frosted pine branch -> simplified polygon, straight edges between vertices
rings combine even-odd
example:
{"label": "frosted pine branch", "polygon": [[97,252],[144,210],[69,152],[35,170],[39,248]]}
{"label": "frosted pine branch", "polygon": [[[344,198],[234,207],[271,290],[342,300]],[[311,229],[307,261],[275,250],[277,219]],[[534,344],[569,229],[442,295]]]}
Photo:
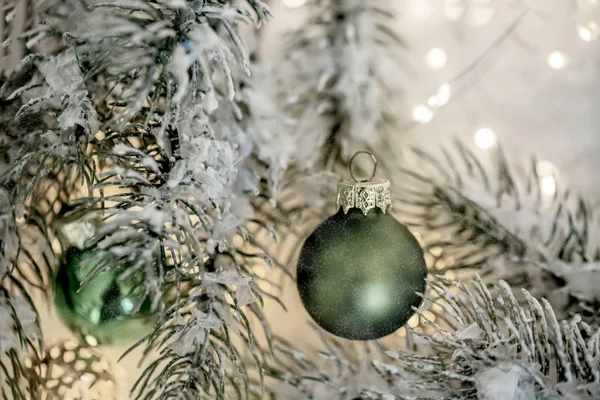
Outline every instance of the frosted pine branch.
{"label": "frosted pine branch", "polygon": [[461,142],[453,149],[443,149],[440,156],[416,149],[413,154],[415,164],[402,175],[405,188],[397,199],[407,211],[407,222],[422,232],[427,251],[431,253],[434,269],[441,273],[452,271],[467,274],[475,269],[487,283],[503,279],[512,284],[527,288],[536,297],[548,297],[562,317],[579,312],[584,318],[593,317],[592,311],[597,303],[595,283],[600,276],[596,264],[598,247],[593,238],[597,236],[598,218],[585,203],[561,189],[550,199],[542,193],[535,163],[524,173],[518,172],[520,167],[509,164],[500,150],[490,153],[490,159],[475,156]]}
{"label": "frosted pine branch", "polygon": [[[597,343],[599,331],[582,323],[579,317],[559,323],[551,306],[545,299],[538,300],[522,289],[527,304],[520,305],[509,286],[503,280],[497,285],[486,287],[480,279],[466,284],[442,278],[444,285],[450,285],[459,297],[449,297],[444,290],[440,296],[441,302],[464,311],[465,319],[452,329],[436,328],[432,334],[418,333],[434,344],[442,365],[427,367],[429,361],[411,362],[410,369],[414,372],[428,370],[424,384],[434,386],[433,381],[446,382],[439,388],[446,392],[467,395],[469,386],[481,398],[531,398],[534,394],[552,397],[592,398],[600,394],[600,380],[598,380]],[[436,325],[421,314],[425,321],[425,329]],[[460,389],[454,389],[457,385],[454,378],[461,382]],[[435,297],[425,296],[432,301],[437,301]],[[432,282],[435,286],[440,287],[440,283]],[[497,298],[493,303],[490,298]]]}
{"label": "frosted pine branch", "polygon": [[311,0],[305,7],[310,14],[307,24],[290,33],[288,41],[289,57],[278,68],[278,76],[285,90],[288,112],[295,122],[296,129],[301,132],[319,132],[320,137],[308,145],[326,145],[325,159],[342,157],[346,159],[352,150],[381,145],[385,142],[386,128],[394,119],[390,106],[394,100],[394,93],[398,93],[398,60],[403,44],[394,26],[394,8],[390,2],[383,1],[329,0]]}
{"label": "frosted pine branch", "polygon": [[[291,147],[282,136],[273,141],[275,126],[268,113],[254,116],[256,93],[242,88],[251,86],[249,52],[239,32],[239,25],[250,22],[260,26],[271,14],[261,1],[249,0],[246,5],[231,2],[131,1],[58,2],[40,14],[39,41],[47,45],[60,38],[48,51],[27,57],[15,72],[6,77],[1,94],[5,100],[0,135],[1,154],[9,163],[0,172],[0,181],[12,204],[27,204],[22,210],[11,206],[6,217],[21,224],[13,232],[32,225],[47,248],[54,238],[63,239],[60,232],[65,223],[92,222],[98,228],[84,245],[93,247],[98,261],[85,282],[107,269],[117,269],[122,278],[133,275],[144,279],[136,290],[151,297],[154,311],[163,316],[153,333],[140,342],[150,363],[131,394],[143,400],[176,396],[222,398],[234,392],[246,398],[256,391],[249,376],[259,376],[259,392],[265,389],[263,367],[269,350],[258,345],[259,336],[265,336],[269,347],[273,339],[261,309],[263,293],[251,276],[257,262],[269,261],[269,255],[240,248],[233,242],[255,242],[245,225],[253,211],[252,199],[259,195],[274,197],[277,181],[287,166]],[[47,291],[49,283],[43,280],[56,268],[56,258],[36,267],[41,281],[34,286]],[[18,272],[26,263],[7,257],[4,249],[1,260],[8,260],[6,268]],[[37,250],[17,241],[20,258]],[[14,276],[23,280],[27,273]]]}
{"label": "frosted pine branch", "polygon": [[[413,329],[407,327],[408,335],[414,335],[415,348],[393,348],[388,345],[374,346],[366,353],[357,346],[336,346],[336,340],[330,337],[325,338],[329,350],[323,354],[329,362],[318,364],[307,361],[305,355],[294,355],[302,372],[287,379],[296,384],[288,386],[284,395],[292,399],[300,386],[318,398],[343,393],[349,398],[389,399],[398,398],[439,399],[447,398],[466,399],[512,399],[553,398],[590,399],[600,396],[600,368],[598,363],[600,330],[585,324],[578,316],[560,322],[546,299],[537,300],[523,289],[524,302],[517,301],[511,287],[503,281],[495,285],[485,285],[479,277],[471,281],[461,282],[440,277],[429,281],[430,294],[424,295],[425,303],[431,306],[416,310],[421,320],[420,326]],[[364,367],[365,360],[370,360],[370,367]]]}

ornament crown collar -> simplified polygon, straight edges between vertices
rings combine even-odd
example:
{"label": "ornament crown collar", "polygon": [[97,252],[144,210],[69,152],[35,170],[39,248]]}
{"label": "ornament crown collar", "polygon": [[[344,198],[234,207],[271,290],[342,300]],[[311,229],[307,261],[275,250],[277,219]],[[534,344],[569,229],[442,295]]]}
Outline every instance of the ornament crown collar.
{"label": "ornament crown collar", "polygon": [[[387,180],[372,180],[375,175],[377,167],[377,161],[374,155],[367,151],[359,151],[353,155],[348,165],[349,171],[353,181],[342,180],[339,184],[337,199],[337,206],[342,208],[346,214],[352,208],[359,208],[365,216],[372,208],[379,208],[384,214],[391,209],[391,183]],[[356,157],[361,154],[368,154],[373,161],[373,170],[369,179],[358,181],[355,176],[352,169],[352,165]]]}

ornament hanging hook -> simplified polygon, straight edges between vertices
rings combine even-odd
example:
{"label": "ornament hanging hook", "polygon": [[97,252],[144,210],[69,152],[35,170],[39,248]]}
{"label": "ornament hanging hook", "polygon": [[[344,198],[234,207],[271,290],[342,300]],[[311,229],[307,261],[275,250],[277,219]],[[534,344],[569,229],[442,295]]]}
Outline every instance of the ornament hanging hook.
{"label": "ornament hanging hook", "polygon": [[[376,173],[378,163],[376,158],[371,152],[367,151],[357,151],[352,157],[349,162],[348,167],[350,175],[354,181],[358,183],[362,183],[370,181],[373,179]],[[362,180],[358,180],[354,175],[352,168],[353,163],[356,157],[361,154],[368,154],[371,158],[373,162],[373,170],[371,176],[367,179]]]}

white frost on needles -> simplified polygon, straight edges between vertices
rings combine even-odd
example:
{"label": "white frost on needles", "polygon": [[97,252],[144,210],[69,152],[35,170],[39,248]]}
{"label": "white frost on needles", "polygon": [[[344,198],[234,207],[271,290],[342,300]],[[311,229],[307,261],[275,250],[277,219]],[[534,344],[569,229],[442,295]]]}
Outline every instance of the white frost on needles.
{"label": "white frost on needles", "polygon": [[[465,178],[462,183],[462,193],[492,216],[501,226],[524,242],[528,248],[528,256],[536,260],[535,266],[540,268],[530,268],[528,274],[539,274],[539,269],[543,270],[565,281],[565,285],[548,296],[557,299],[569,295],[583,301],[590,302],[600,301],[600,294],[597,289],[600,285],[600,263],[575,261],[569,262],[561,261],[556,255],[557,251],[557,244],[562,245],[562,240],[549,241],[557,216],[557,211],[555,206],[542,207],[534,194],[524,194],[518,197],[504,193],[499,197],[492,191],[485,188],[482,183],[471,179]],[[497,277],[505,278],[515,271],[511,269],[510,255],[504,254],[488,262],[490,271]],[[585,257],[593,260],[593,252],[596,251],[595,242],[591,241],[593,245],[585,249]],[[561,213],[560,222],[567,224],[566,220],[570,218],[568,213]],[[592,237],[591,233],[600,233],[595,223],[589,223],[590,229],[597,231],[588,233]],[[533,282],[540,283],[536,275],[532,275]],[[568,233],[554,235],[563,239]],[[597,216],[591,220],[596,221]]]}
{"label": "white frost on needles", "polygon": [[[340,73],[334,89],[342,100],[343,105],[351,120],[348,132],[351,140],[363,141],[373,145],[379,133],[378,126],[382,120],[383,91],[378,81],[378,77],[384,80],[389,79],[389,75],[382,74],[378,67],[386,61],[386,51],[379,45],[376,39],[377,33],[377,21],[373,12],[366,7],[364,0],[347,0],[339,2],[341,10],[352,21],[343,27],[344,38],[339,39],[337,55],[340,59],[336,63]],[[386,4],[381,2],[380,7]]]}
{"label": "white frost on needles", "polygon": [[504,366],[493,367],[478,374],[475,379],[477,391],[478,399],[483,400],[531,400],[535,399],[534,388],[527,378],[527,374],[520,366],[513,365],[508,368]]}
{"label": "white frost on needles", "polygon": [[179,105],[183,97],[187,93],[190,78],[189,77],[189,70],[190,68],[197,58],[196,52],[191,52],[189,48],[181,44],[179,44],[173,52],[171,60],[168,66],[169,71],[178,82],[178,87],[176,92],[173,96],[172,100],[175,105]]}
{"label": "white frost on needles", "polygon": [[[235,96],[235,89],[231,66],[236,63],[236,59],[233,53],[229,48],[226,42],[220,37],[216,33],[208,24],[200,24],[187,34],[190,39],[194,44],[198,52],[206,59],[217,62],[221,68],[226,80],[227,94],[229,101],[233,101]],[[249,75],[248,71],[245,72]]]}
{"label": "white frost on needles", "polygon": [[566,263],[559,260],[555,260],[543,264],[543,267],[550,271],[554,275],[563,279],[566,283],[564,288],[560,289],[580,300],[593,303],[600,301],[600,274],[600,262],[580,263]]}
{"label": "white frost on needles", "polygon": [[[243,92],[249,108],[249,118],[252,122],[247,129],[254,145],[254,149],[259,159],[269,165],[269,178],[271,185],[271,197],[275,197],[280,181],[288,167],[294,160],[303,159],[303,153],[307,150],[313,150],[311,145],[308,149],[298,146],[290,129],[290,123],[283,118],[277,99],[277,90],[272,79],[272,75],[262,69],[254,68],[253,80],[257,85],[244,88]],[[307,136],[315,133],[304,132]]]}
{"label": "white frost on needles", "polygon": [[484,338],[485,332],[475,323],[473,323],[464,327],[463,327],[456,332],[456,337],[461,340],[479,340]]}
{"label": "white frost on needles", "polygon": [[227,270],[214,273],[208,273],[204,274],[204,281],[205,285],[218,284],[236,285],[236,296],[239,308],[257,301],[257,299],[252,292],[250,286],[252,281],[252,277],[248,275],[243,275],[235,270]]}
{"label": "white frost on needles", "polygon": [[52,57],[38,66],[44,76],[48,87],[46,95],[47,99],[58,104],[63,110],[58,119],[61,128],[65,130],[73,128],[78,125],[84,128],[88,134],[92,135],[96,133],[99,127],[96,111],[88,95],[87,89],[73,49],[69,49],[55,57]]}
{"label": "white frost on needles", "polygon": [[510,232],[527,241],[535,248],[539,248],[547,237],[552,228],[552,223],[555,212],[554,208],[550,207],[541,207],[534,194],[525,194],[518,199],[515,196],[504,193],[499,197],[493,191],[486,189],[482,183],[474,179],[470,179],[465,176],[462,183],[461,191],[464,196],[476,203],[485,210],[506,228]]}
{"label": "white frost on needles", "polygon": [[177,354],[183,356],[193,351],[197,346],[201,346],[203,342],[204,342],[209,331],[219,329],[222,325],[222,321],[213,313],[208,314],[201,311],[196,308],[191,309],[192,319],[187,322],[183,330],[181,330],[179,334],[175,336],[175,340],[168,346]]}
{"label": "white frost on needles", "polygon": [[374,147],[385,143],[385,127],[397,112],[393,110],[394,94],[400,92],[404,73],[400,70],[397,50],[401,45],[397,28],[394,24],[395,5],[388,0],[314,0],[305,7],[310,14],[308,23],[289,33],[291,52],[284,64],[274,71],[285,87],[282,91],[288,102],[290,115],[297,119],[297,131],[311,135],[317,132],[325,136],[306,144],[314,148],[334,132],[343,156],[351,154],[354,148]]}
{"label": "white frost on needles", "polygon": [[[206,24],[198,24],[188,35],[189,40],[179,43],[171,55],[171,59],[168,65],[168,69],[179,85],[176,92],[172,98],[173,105],[180,105],[185,96],[192,94],[189,89],[190,77],[189,70],[195,62],[204,63],[206,59],[217,62],[221,68],[225,76],[228,97],[229,101],[233,101],[235,96],[235,87],[230,64],[235,64],[236,60],[233,54],[224,41]],[[208,92],[213,92],[212,82],[206,79],[202,82],[208,86]],[[204,73],[207,73],[208,65],[201,65],[201,68],[205,69]],[[217,105],[215,102],[213,111]],[[213,110],[208,110],[209,113]]]}
{"label": "white frost on needles", "polygon": [[205,283],[231,284],[236,285],[242,285],[247,284],[252,281],[251,276],[243,275],[234,270],[228,270],[224,271],[215,273],[208,273],[204,274],[204,279]]}

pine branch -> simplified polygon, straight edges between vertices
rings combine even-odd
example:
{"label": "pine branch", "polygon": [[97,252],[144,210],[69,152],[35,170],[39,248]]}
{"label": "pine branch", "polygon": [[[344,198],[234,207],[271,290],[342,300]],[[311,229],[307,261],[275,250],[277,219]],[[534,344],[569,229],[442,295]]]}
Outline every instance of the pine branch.
{"label": "pine branch", "polygon": [[598,275],[596,263],[598,249],[591,236],[596,217],[584,201],[559,188],[552,199],[542,193],[535,159],[526,172],[508,162],[501,150],[490,153],[490,160],[477,157],[459,142],[454,149],[444,149],[439,157],[417,149],[413,152],[418,162],[409,169],[403,169],[404,188],[397,200],[402,204],[408,223],[422,232],[426,251],[431,253],[436,273],[455,272],[468,275],[472,271],[477,271],[487,283],[502,279],[513,285],[527,288],[537,297],[548,297],[563,316],[580,312],[585,318],[594,317],[586,310],[593,309],[598,302],[593,283]]}
{"label": "pine branch", "polygon": [[[386,129],[397,117],[391,106],[395,99],[394,95],[401,91],[396,80],[399,72],[399,51],[405,46],[395,28],[393,3],[384,1],[326,0],[312,0],[305,7],[310,14],[307,23],[289,34],[287,44],[290,56],[280,67],[278,77],[285,89],[284,96],[287,103],[287,112],[294,120],[293,128],[303,135],[311,134],[304,144],[312,150],[303,159],[317,161],[328,167],[333,160],[347,159],[353,148],[374,148],[379,145],[377,153],[383,154],[382,146],[386,141]],[[322,152],[313,151],[324,147]]]}
{"label": "pine branch", "polygon": [[[24,376],[25,368],[21,354],[29,351],[37,357],[41,354],[42,344],[40,338],[39,317],[31,299],[23,287],[18,281],[9,277],[4,279],[0,288],[0,392],[9,394],[15,399],[26,399],[30,395],[38,393],[36,382],[31,382]],[[5,286],[13,286],[14,296]]]}
{"label": "pine branch", "polygon": [[407,328],[408,337],[414,336],[415,349],[392,348],[382,343],[369,351],[369,344],[363,348],[348,346],[348,342],[339,345],[329,336],[323,336],[328,351],[320,353],[327,363],[315,364],[305,355],[282,348],[283,352],[296,362],[297,372],[285,379],[294,390],[282,392],[288,399],[302,398],[297,393],[311,393],[305,397],[323,398],[342,393],[348,398],[386,399],[391,398],[436,399],[446,398],[459,399],[487,398],[492,399],[564,398],[591,399],[600,394],[600,370],[598,365],[600,330],[585,323],[577,316],[569,320],[558,321],[551,305],[545,299],[537,300],[527,290],[521,290],[526,303],[520,304],[509,285],[504,280],[494,285],[485,285],[479,276],[475,280],[462,282],[439,276],[429,281],[430,294],[424,295],[426,307],[416,311],[423,323],[415,329]]}
{"label": "pine branch", "polygon": [[393,357],[407,362],[407,371],[419,375],[423,380],[414,386],[429,389],[436,387],[445,395],[469,397],[478,396],[501,399],[502,393],[512,393],[513,397],[538,395],[582,398],[599,396],[600,378],[597,361],[597,343],[600,331],[582,322],[580,317],[559,323],[551,306],[545,299],[537,300],[525,290],[521,290],[527,304],[520,305],[509,286],[503,281],[490,287],[485,286],[480,278],[465,284],[440,277],[442,282],[430,282],[437,295],[424,297],[429,301],[461,311],[462,316],[454,318],[456,325],[450,329],[442,327],[420,313],[425,322],[425,330],[430,329],[430,333],[414,332],[426,340],[436,349],[436,356],[419,359],[410,359],[399,353]]}
{"label": "pine branch", "polygon": [[[252,209],[249,198],[271,191],[286,165],[275,149],[281,142],[269,143],[263,134],[272,129],[261,115],[254,117],[253,99],[248,91],[249,57],[237,26],[250,21],[260,26],[270,14],[264,2],[247,1],[252,11],[228,2],[123,2],[118,0],[104,2],[60,2],[42,13],[39,42],[65,38],[48,52],[27,57],[20,70],[32,72],[8,77],[4,89],[4,104],[15,110],[16,118],[7,118],[2,130],[3,155],[8,158],[8,167],[0,177],[13,204],[23,201],[23,225],[35,225],[47,243],[60,234],[61,226],[70,221],[96,221],[98,231],[84,246],[93,248],[97,260],[83,284],[93,284],[94,277],[107,270],[116,270],[122,278],[135,275],[141,281],[136,290],[151,298],[154,311],[163,314],[153,333],[135,345],[145,347],[145,357],[149,362],[132,394],[141,399],[168,398],[175,394],[195,398],[223,398],[233,392],[247,399],[254,391],[248,381],[256,371],[264,388],[263,369],[273,338],[260,308],[254,302],[262,302],[263,291],[251,280],[255,261],[270,261],[268,254],[252,253],[233,245],[234,235],[254,243],[245,226]],[[54,273],[57,260],[50,260],[37,274],[46,279]],[[18,254],[35,253],[24,244],[18,244]],[[37,286],[48,291],[48,280],[41,279]],[[11,268],[22,268],[18,258],[12,258]],[[257,345],[260,335],[266,338],[267,348]],[[56,187],[55,197],[49,198],[48,187]],[[12,206],[8,211],[14,221],[16,210]],[[242,358],[241,353],[250,355],[252,362]],[[260,321],[255,328],[249,320]]]}

